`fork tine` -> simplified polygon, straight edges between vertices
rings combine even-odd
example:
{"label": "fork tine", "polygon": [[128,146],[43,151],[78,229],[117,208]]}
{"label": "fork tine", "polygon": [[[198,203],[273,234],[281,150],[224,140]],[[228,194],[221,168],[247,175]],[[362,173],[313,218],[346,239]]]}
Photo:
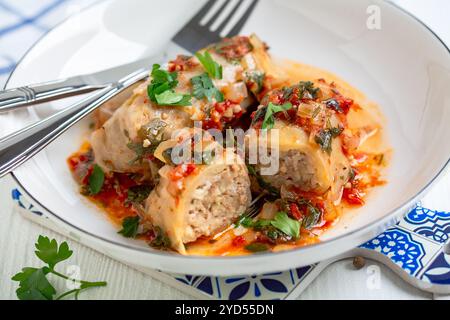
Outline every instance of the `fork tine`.
{"label": "fork tine", "polygon": [[226,36],[229,37],[234,36],[239,34],[246,22],[255,8],[259,1],[260,0],[253,0],[252,4],[248,7],[246,11],[235,25],[229,32]]}
{"label": "fork tine", "polygon": [[206,28],[210,28],[219,17],[221,14],[225,9],[228,6],[229,2],[230,1],[224,1],[224,3],[222,5],[214,14],[205,25]]}
{"label": "fork tine", "polygon": [[241,6],[243,2],[243,0],[238,0],[236,4],[235,4],[233,8],[224,20],[219,26],[216,31],[217,33],[221,33],[222,30],[226,27],[230,20]]}
{"label": "fork tine", "polygon": [[211,32],[205,27],[199,24],[217,2],[217,0],[209,0],[190,21],[186,23],[184,27],[174,36],[172,40],[177,44],[192,53],[194,53],[200,49],[212,43],[220,40],[220,37],[215,34]]}
{"label": "fork tine", "polygon": [[218,0],[209,0],[195,15],[188,23],[189,24],[193,23],[197,24],[201,23],[200,22],[203,18],[211,9],[217,1]]}

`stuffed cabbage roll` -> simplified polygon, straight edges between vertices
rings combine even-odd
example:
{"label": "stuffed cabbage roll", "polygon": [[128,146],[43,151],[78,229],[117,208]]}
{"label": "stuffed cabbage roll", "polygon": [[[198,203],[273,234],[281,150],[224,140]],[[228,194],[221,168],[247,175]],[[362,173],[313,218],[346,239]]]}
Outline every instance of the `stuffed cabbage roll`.
{"label": "stuffed cabbage roll", "polygon": [[167,156],[174,151],[173,147],[187,140],[178,139],[165,142],[154,154],[167,164],[159,170],[159,184],[151,193],[146,202],[146,212],[152,224],[162,230],[170,240],[171,247],[182,254],[186,253],[185,244],[196,240],[201,237],[211,236],[227,227],[237,219],[240,215],[244,213],[251,201],[250,182],[245,164],[242,159],[231,150],[225,149],[209,138],[202,138],[204,147],[201,156],[203,164],[185,163],[174,165]]}
{"label": "stuffed cabbage roll", "polygon": [[[256,169],[267,183],[278,189],[282,187],[292,187],[303,192],[308,192],[320,195],[326,194],[328,199],[338,203],[340,200],[343,188],[351,178],[351,165],[344,152],[341,140],[341,135],[346,126],[346,115],[350,106],[350,101],[347,101],[335,91],[332,96],[328,96],[324,99],[323,93],[310,82],[302,82],[297,85],[273,91],[265,97],[261,105],[253,116],[253,128],[257,130],[255,134],[263,145],[267,145],[270,153],[276,152],[274,148],[278,146],[279,160],[278,172],[271,174],[265,175],[260,164],[256,164]],[[272,141],[270,130],[278,130],[279,141]],[[259,130],[269,130],[268,135],[261,135]]]}

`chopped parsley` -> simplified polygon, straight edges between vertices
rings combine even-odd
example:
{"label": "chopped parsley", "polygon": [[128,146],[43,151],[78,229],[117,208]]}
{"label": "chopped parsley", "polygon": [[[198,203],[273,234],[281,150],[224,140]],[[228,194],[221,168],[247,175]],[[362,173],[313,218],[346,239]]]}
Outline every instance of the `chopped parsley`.
{"label": "chopped parsley", "polygon": [[255,242],[245,246],[245,250],[256,253],[261,252],[267,251],[269,249],[268,245],[261,243]]}
{"label": "chopped parsley", "polygon": [[156,101],[158,105],[173,106],[187,106],[191,105],[191,96],[187,94],[176,93],[174,90],[167,90],[160,94],[156,94]]}
{"label": "chopped parsley", "polygon": [[303,219],[302,223],[302,227],[307,230],[309,230],[316,226],[320,221],[321,217],[321,211],[310,203],[308,203],[307,207],[308,215]]}
{"label": "chopped parsley", "polygon": [[234,225],[236,228],[240,226],[242,226],[246,228],[252,228],[254,224],[254,222],[252,218],[250,217],[245,213],[241,215],[235,223]]}
{"label": "chopped parsley", "polygon": [[128,189],[126,203],[135,204],[140,204],[144,202],[148,197],[152,189],[152,187],[148,185],[136,185],[138,186],[133,186]]}
{"label": "chopped parsley", "polygon": [[[152,120],[147,124],[143,126],[139,129],[138,134],[140,140],[148,142],[148,146],[144,146],[144,142],[139,141],[137,142],[130,141],[127,145],[128,148],[134,152],[137,156],[129,163],[131,164],[140,163],[144,159],[149,156],[153,155],[155,150],[163,140],[164,131],[168,124],[160,119],[157,118]],[[125,131],[125,135],[129,138],[129,134]]]}
{"label": "chopped parsley", "polygon": [[142,142],[129,142],[127,145],[128,148],[133,151],[136,155],[134,159],[130,161],[130,165],[132,165],[136,163],[142,163],[143,160],[147,157],[153,155],[154,151],[155,151],[155,147],[151,146],[147,147],[144,147]]}
{"label": "chopped parsley", "polygon": [[192,95],[199,100],[206,98],[210,103],[214,99],[218,102],[223,102],[224,98],[223,94],[215,87],[208,73],[201,74],[203,75],[196,76],[191,79],[191,83],[193,87]]}
{"label": "chopped parsley", "polygon": [[264,73],[260,71],[256,70],[254,71],[250,71],[245,73],[247,80],[247,82],[250,82],[252,86],[251,85],[251,90],[255,93],[257,94],[261,92],[263,88],[264,85],[265,73]]}
{"label": "chopped parsley", "polygon": [[270,102],[267,107],[262,108],[257,111],[253,120],[253,124],[262,119],[263,117],[263,120],[261,128],[269,130],[273,128],[275,123],[275,119],[274,115],[277,113],[281,112],[285,112],[291,109],[292,109],[292,104],[288,102],[282,105],[277,105]]}
{"label": "chopped parsley", "polygon": [[303,99],[308,99],[312,100],[317,98],[318,92],[319,94],[320,89],[314,87],[314,83],[309,81],[301,81],[298,86],[300,90],[300,98]]}
{"label": "chopped parsley", "polygon": [[209,75],[211,77],[215,79],[222,79],[223,67],[214,61],[211,55],[207,50],[203,55],[199,52],[198,51],[195,55],[200,62],[203,66],[206,71]]}
{"label": "chopped parsley", "polygon": [[331,154],[332,150],[332,139],[337,137],[342,133],[343,129],[344,128],[329,128],[327,129],[323,129],[318,132],[315,137],[315,141],[321,148],[321,149],[329,154]]}
{"label": "chopped parsley", "polygon": [[123,219],[122,224],[122,228],[118,233],[123,235],[124,237],[129,238],[135,238],[138,234],[138,230],[140,221],[140,217],[139,216],[135,216],[133,217],[127,217]]}
{"label": "chopped parsley", "polygon": [[329,99],[325,101],[324,102],[327,107],[328,108],[333,110],[339,113],[344,113],[344,111],[341,107],[339,103],[336,99]]}
{"label": "chopped parsley", "polygon": [[290,218],[286,212],[278,212],[275,217],[274,220],[271,221],[271,225],[281,231],[285,234],[296,239],[298,239],[300,235],[300,231],[301,223],[297,220]]}
{"label": "chopped parsley", "polygon": [[165,233],[160,227],[156,226],[153,230],[155,237],[152,241],[149,242],[150,246],[157,248],[169,248],[171,245],[170,239],[168,237]]}
{"label": "chopped parsley", "polygon": [[151,76],[152,79],[151,82],[147,88],[147,92],[150,100],[160,105],[175,106],[186,106],[191,104],[191,99],[190,95],[178,93],[175,92],[174,89],[178,84],[177,77],[177,72],[169,72],[165,70],[161,70],[159,64],[154,64],[152,69]]}
{"label": "chopped parsley", "polygon": [[163,135],[165,129],[168,125],[166,122],[158,118],[154,118],[156,119],[151,120],[148,124],[144,125],[139,129],[138,134],[140,138],[144,140],[148,139],[152,146],[153,145],[158,144],[162,142]]}
{"label": "chopped parsley", "polygon": [[235,227],[242,226],[246,228],[251,228],[257,231],[263,231],[267,235],[273,240],[274,240],[280,237],[280,232],[284,235],[294,239],[298,239],[300,235],[301,222],[290,218],[286,212],[278,212],[273,220],[261,219],[255,220],[245,215],[240,216],[238,220],[235,224]]}
{"label": "chopped parsley", "polygon": [[95,164],[93,168],[93,170],[88,180],[89,184],[88,189],[90,195],[95,195],[99,193],[102,189],[104,183],[105,177],[105,175],[101,167],[96,164]]}

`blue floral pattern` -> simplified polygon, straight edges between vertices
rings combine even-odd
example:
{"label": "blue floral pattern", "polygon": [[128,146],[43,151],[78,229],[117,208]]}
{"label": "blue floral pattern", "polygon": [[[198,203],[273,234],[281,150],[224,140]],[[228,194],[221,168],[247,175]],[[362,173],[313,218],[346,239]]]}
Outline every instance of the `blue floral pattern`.
{"label": "blue floral pattern", "polygon": [[449,240],[450,230],[450,212],[438,211],[432,210],[419,206],[410,212],[405,216],[403,225],[407,228],[418,234],[422,235],[435,241],[439,243],[445,243]]}
{"label": "blue floral pattern", "polygon": [[422,266],[421,259],[425,254],[423,245],[419,242],[412,239],[411,234],[398,228],[392,228],[374,239],[361,246],[363,247],[377,251],[387,256],[410,274],[415,274]]}
{"label": "blue floral pattern", "polygon": [[267,290],[271,292],[280,293],[287,293],[288,291],[287,287],[284,285],[283,280],[276,278],[285,276],[281,271],[277,273],[272,273],[266,274],[259,276],[255,275],[242,277],[234,277],[225,279],[225,283],[233,285],[233,288],[230,292],[228,298],[230,300],[236,300],[241,299],[247,295],[257,298],[261,298],[263,290]]}

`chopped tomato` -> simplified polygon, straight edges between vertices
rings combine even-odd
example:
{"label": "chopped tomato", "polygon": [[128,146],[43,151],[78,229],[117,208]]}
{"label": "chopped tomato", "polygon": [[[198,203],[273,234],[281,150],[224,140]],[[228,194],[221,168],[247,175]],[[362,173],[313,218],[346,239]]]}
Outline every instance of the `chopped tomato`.
{"label": "chopped tomato", "polygon": [[177,181],[187,177],[193,173],[194,173],[196,169],[196,165],[194,164],[183,164],[175,167],[170,173],[170,177],[172,181]]}
{"label": "chopped tomato", "polygon": [[232,60],[237,59],[241,59],[243,56],[252,51],[253,48],[250,42],[248,37],[242,36],[235,36],[237,37],[223,39],[220,43],[215,46],[215,51],[223,56],[228,59]]}
{"label": "chopped tomato", "polygon": [[85,185],[87,185],[89,182],[89,178],[91,175],[93,171],[93,166],[90,166],[87,171],[87,173],[82,180],[82,184]]}
{"label": "chopped tomato", "polygon": [[340,96],[341,97],[336,97],[335,99],[339,104],[340,108],[341,108],[344,114],[348,114],[348,113],[350,109],[354,103],[355,102],[351,99],[350,99]]}
{"label": "chopped tomato", "polygon": [[353,205],[363,205],[364,203],[361,192],[356,188],[352,187],[353,188],[345,188],[343,191],[343,198],[348,204]]}
{"label": "chopped tomato", "polygon": [[178,55],[176,59],[172,61],[169,62],[168,67],[168,71],[171,72],[176,72],[189,70],[191,68],[196,66],[197,64],[190,56],[180,55]]}
{"label": "chopped tomato", "polygon": [[233,246],[240,247],[246,244],[246,239],[242,236],[238,236],[234,238],[232,242]]}
{"label": "chopped tomato", "polygon": [[211,110],[209,118],[203,121],[203,129],[206,130],[211,129],[215,129],[222,130],[224,125],[238,119],[242,116],[243,112],[240,106],[240,104],[234,101],[228,99],[222,102],[216,102]]}
{"label": "chopped tomato", "polygon": [[290,206],[290,214],[293,218],[297,220],[301,220],[303,217],[303,215],[299,209],[297,204],[293,203],[291,203]]}

